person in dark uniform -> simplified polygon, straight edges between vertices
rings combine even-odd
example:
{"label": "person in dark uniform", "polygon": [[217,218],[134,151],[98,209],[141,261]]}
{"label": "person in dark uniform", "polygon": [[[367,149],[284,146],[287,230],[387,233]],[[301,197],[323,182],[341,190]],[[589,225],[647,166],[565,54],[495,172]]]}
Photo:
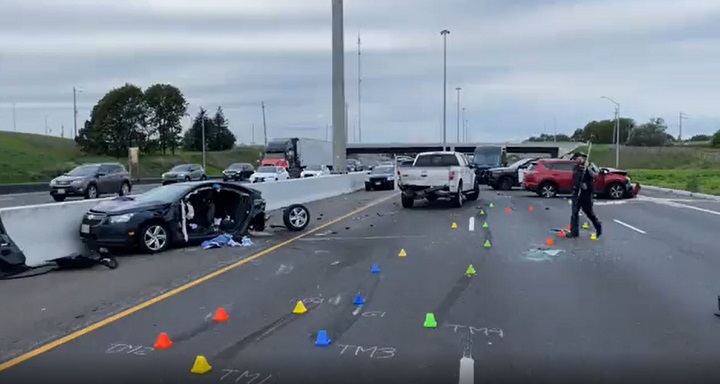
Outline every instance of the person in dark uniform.
{"label": "person in dark uniform", "polygon": [[571,231],[568,237],[579,237],[579,213],[581,209],[585,215],[592,223],[596,231],[598,238],[602,233],[602,224],[596,215],[593,208],[594,190],[594,180],[596,175],[593,172],[586,164],[587,157],[583,154],[576,153],[572,158],[576,163],[573,174],[574,182],[572,200]]}

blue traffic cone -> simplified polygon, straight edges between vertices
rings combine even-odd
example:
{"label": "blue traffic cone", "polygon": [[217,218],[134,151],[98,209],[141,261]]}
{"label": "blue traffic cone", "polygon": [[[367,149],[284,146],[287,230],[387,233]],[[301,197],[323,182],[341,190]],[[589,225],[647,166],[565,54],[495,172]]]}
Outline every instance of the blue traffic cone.
{"label": "blue traffic cone", "polygon": [[362,305],[366,302],[365,301],[362,296],[358,293],[355,298],[353,304],[356,305]]}
{"label": "blue traffic cone", "polygon": [[315,344],[317,346],[327,346],[331,344],[331,341],[328,335],[326,330],[320,330],[317,335],[317,338]]}
{"label": "blue traffic cone", "polygon": [[371,272],[374,273],[379,273],[380,271],[380,269],[378,265],[377,264],[373,264],[373,266],[371,268]]}

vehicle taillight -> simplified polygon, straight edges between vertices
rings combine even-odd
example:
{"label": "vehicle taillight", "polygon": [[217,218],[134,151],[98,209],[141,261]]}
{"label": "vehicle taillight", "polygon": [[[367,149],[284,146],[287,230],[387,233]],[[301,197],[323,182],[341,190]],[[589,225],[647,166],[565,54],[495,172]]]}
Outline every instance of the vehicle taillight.
{"label": "vehicle taillight", "polygon": [[450,171],[449,174],[449,181],[453,181],[455,179],[456,171]]}

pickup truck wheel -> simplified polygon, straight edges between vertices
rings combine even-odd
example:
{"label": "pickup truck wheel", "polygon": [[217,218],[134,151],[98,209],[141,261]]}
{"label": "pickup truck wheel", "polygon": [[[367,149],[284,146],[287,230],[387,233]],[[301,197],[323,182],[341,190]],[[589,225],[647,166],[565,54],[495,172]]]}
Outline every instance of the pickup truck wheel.
{"label": "pickup truck wheel", "polygon": [[414,203],[414,198],[404,195],[406,194],[401,194],[401,199],[402,207],[405,208],[412,208]]}
{"label": "pickup truck wheel", "polygon": [[474,185],[473,191],[467,194],[466,196],[469,201],[475,201],[479,198],[480,190],[478,182],[476,181]]}
{"label": "pickup truck wheel", "polygon": [[513,182],[512,178],[508,177],[504,177],[500,180],[499,185],[499,189],[504,190],[511,190],[513,186]]}
{"label": "pickup truck wheel", "polygon": [[555,197],[557,194],[557,188],[555,184],[551,182],[544,182],[542,185],[541,183],[538,193],[541,197],[550,198]]}
{"label": "pickup truck wheel", "polygon": [[624,196],[625,192],[623,185],[617,182],[613,182],[615,183],[611,183],[606,189],[606,192],[607,196],[611,199],[620,199]]}
{"label": "pickup truck wheel", "polygon": [[463,202],[462,183],[461,181],[458,185],[458,192],[453,196],[452,203],[454,207],[460,208],[463,206]]}

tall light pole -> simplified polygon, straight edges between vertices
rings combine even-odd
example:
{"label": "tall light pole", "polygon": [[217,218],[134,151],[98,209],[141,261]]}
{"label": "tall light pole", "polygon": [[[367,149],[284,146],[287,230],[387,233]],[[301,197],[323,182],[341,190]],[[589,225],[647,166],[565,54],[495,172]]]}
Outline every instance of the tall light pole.
{"label": "tall light pole", "polygon": [[77,127],[77,118],[78,114],[77,105],[77,92],[82,92],[74,87],[73,88],[73,104],[74,120],[73,118],[74,124],[74,134],[73,138],[77,137],[78,132]]}
{"label": "tall light pole", "polygon": [[459,143],[460,141],[460,93],[462,89],[461,87],[456,87],[457,97],[457,104],[456,109],[457,107],[456,115],[457,113],[456,130],[456,142]]}
{"label": "tall light pole", "polygon": [[467,140],[467,128],[465,116],[466,108],[463,107],[462,110],[462,119],[463,127],[462,132],[463,132],[462,136],[463,138],[463,142],[466,142]]}
{"label": "tall light pole", "polygon": [[362,142],[361,116],[361,84],[362,80],[361,73],[361,39],[359,34],[357,43],[358,47],[358,88],[357,90],[358,108],[357,126],[358,132],[358,142]]}
{"label": "tall light pole", "polygon": [[264,101],[261,101],[262,115],[263,122],[264,142],[265,146],[267,146],[268,142],[267,128],[266,121],[265,106]]}
{"label": "tall light pole", "polygon": [[443,37],[443,135],[442,133],[443,150],[447,149],[446,148],[446,140],[447,108],[447,36],[451,32],[448,30],[442,30],[441,34]]}
{"label": "tall light pole", "polygon": [[344,172],[346,169],[346,159],[347,137],[346,127],[345,96],[344,55],[344,31],[343,8],[343,0],[332,0],[332,115],[333,137],[333,171],[338,172]]}
{"label": "tall light pole", "polygon": [[13,125],[13,131],[16,132],[17,132],[16,119],[16,103],[13,102],[12,107]]}
{"label": "tall light pole", "polygon": [[615,129],[614,127],[615,135],[615,144],[616,154],[615,167],[619,169],[619,158],[620,128],[619,124],[620,104],[612,99],[606,96],[600,97],[607,100],[611,102],[616,105],[615,112]]}
{"label": "tall light pole", "polygon": [[682,112],[680,112],[679,115],[679,130],[678,141],[681,142],[682,140],[682,126],[683,120],[688,118],[689,116],[686,114]]}
{"label": "tall light pole", "polygon": [[201,130],[202,152],[202,162],[203,170],[206,170],[206,150],[205,129],[205,118],[206,112],[201,106]]}

